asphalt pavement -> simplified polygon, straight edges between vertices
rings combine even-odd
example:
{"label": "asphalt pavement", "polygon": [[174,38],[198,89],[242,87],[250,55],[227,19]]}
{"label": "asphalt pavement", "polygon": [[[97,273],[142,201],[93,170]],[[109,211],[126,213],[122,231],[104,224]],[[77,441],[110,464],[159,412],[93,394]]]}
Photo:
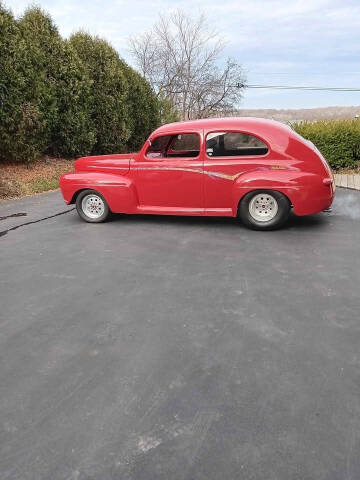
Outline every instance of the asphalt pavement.
{"label": "asphalt pavement", "polygon": [[0,203],[0,480],[11,480],[356,480],[360,478],[360,192],[338,189],[332,212],[306,217],[292,217],[286,227],[277,232],[251,232],[232,218],[212,218],[118,215],[108,223],[96,225],[81,222],[72,206],[66,206],[57,192]]}

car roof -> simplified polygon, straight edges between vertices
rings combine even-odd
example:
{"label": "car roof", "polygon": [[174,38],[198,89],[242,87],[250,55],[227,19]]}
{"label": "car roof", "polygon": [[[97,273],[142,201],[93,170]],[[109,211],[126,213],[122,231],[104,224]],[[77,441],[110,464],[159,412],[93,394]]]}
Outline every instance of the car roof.
{"label": "car roof", "polygon": [[161,134],[168,134],[173,132],[186,131],[198,131],[203,130],[206,132],[214,130],[220,131],[223,130],[240,130],[267,138],[271,139],[274,134],[277,136],[282,135],[288,137],[294,133],[290,127],[282,123],[268,119],[252,117],[223,117],[221,118],[211,118],[178,122],[166,124],[160,127],[153,132],[152,137]]}

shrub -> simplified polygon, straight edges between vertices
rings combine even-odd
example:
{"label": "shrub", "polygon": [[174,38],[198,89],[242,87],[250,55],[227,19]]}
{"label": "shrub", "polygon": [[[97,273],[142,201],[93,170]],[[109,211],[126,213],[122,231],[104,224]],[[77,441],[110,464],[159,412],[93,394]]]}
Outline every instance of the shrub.
{"label": "shrub", "polygon": [[32,95],[28,95],[32,89],[28,87],[30,73],[28,68],[26,44],[17,23],[10,12],[0,4],[0,121],[0,159],[14,161],[30,161],[36,158],[42,151],[46,143],[43,135],[45,123],[38,107],[33,101]]}
{"label": "shrub", "polygon": [[95,142],[92,153],[99,154],[121,152],[125,150],[126,143],[130,135],[128,106],[125,101],[128,94],[128,84],[123,71],[121,62],[117,53],[105,40],[80,32],[71,36],[70,44],[78,54],[91,81],[91,85],[89,97],[91,116],[94,123],[96,135]]}
{"label": "shrub", "polygon": [[127,141],[127,150],[134,151],[139,150],[150,133],[160,124],[159,107],[159,103],[155,94],[146,80],[138,73],[123,62],[122,67],[129,86],[126,102],[128,106],[129,116],[130,137]]}
{"label": "shrub", "polygon": [[332,168],[337,169],[347,167],[355,167],[359,165],[360,159],[360,121],[357,119],[348,120],[345,119],[341,120],[324,121],[310,122],[300,122],[292,124],[292,128],[303,137],[313,142],[326,158]]}
{"label": "shrub", "polygon": [[62,40],[57,30],[50,17],[43,12],[40,8],[35,7],[26,10],[24,14],[18,22],[19,31],[23,41],[26,45],[23,51],[22,74],[24,78],[24,87],[21,95],[21,99],[23,103],[32,105],[32,109],[37,112],[37,120],[41,127],[38,131],[37,135],[38,141],[38,147],[41,153],[48,148],[51,150],[52,137],[52,133],[58,125],[57,116],[56,81],[56,72],[58,69],[58,60],[60,56]]}
{"label": "shrub", "polygon": [[75,51],[68,42],[62,39],[50,16],[45,13],[39,8],[35,7],[27,10],[19,22],[20,29],[27,43],[27,60],[28,68],[25,73],[28,87],[25,93],[37,106],[44,123],[43,139],[46,153],[63,156],[72,156],[89,153],[94,145],[95,139],[94,129],[91,121],[88,97],[91,83],[85,69]]}
{"label": "shrub", "polygon": [[96,141],[96,130],[95,123],[92,116],[91,103],[91,81],[87,73],[85,68],[75,50],[68,41],[64,41],[62,48],[62,55],[57,74],[56,88],[57,108],[57,124],[52,133],[52,145],[53,153],[65,157],[73,157],[90,154]]}
{"label": "shrub", "polygon": [[160,111],[160,118],[161,124],[165,124],[180,121],[180,117],[179,112],[178,112],[174,109],[173,105],[170,100],[165,98],[166,97],[161,97],[158,99]]}
{"label": "shrub", "polygon": [[107,41],[79,32],[67,40],[63,40],[50,16],[37,7],[28,8],[18,20],[2,5],[0,0],[0,160],[10,162],[31,162],[42,154],[50,154],[54,156],[73,157],[88,154],[103,154],[138,149],[152,130],[158,126],[164,117],[170,117],[173,112],[170,106],[158,99],[147,81],[125,63]]}

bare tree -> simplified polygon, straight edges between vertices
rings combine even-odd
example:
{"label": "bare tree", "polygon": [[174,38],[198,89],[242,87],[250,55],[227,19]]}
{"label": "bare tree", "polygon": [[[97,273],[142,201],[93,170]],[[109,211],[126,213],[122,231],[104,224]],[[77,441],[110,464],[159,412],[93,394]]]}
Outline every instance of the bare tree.
{"label": "bare tree", "polygon": [[185,13],[180,9],[167,16],[160,15],[159,20],[150,31],[142,35],[130,39],[131,51],[142,74],[151,84],[158,95],[169,100],[183,119],[201,118],[218,114],[222,112],[234,110],[241,100],[244,87],[245,76],[240,65],[231,59],[227,59],[223,68],[219,66],[220,56],[225,46],[224,42],[217,32],[209,27],[206,17],[202,14],[195,18]]}

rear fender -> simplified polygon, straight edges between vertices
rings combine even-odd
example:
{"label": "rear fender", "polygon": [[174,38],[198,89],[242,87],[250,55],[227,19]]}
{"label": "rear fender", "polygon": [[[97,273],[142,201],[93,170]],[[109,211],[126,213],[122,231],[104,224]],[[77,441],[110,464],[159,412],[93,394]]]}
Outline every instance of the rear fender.
{"label": "rear fender", "polygon": [[78,192],[85,189],[92,189],[102,194],[109,206],[110,210],[114,213],[132,213],[136,211],[137,203],[137,197],[135,188],[132,180],[126,176],[92,172],[76,172],[62,175],[60,179],[60,186],[64,199],[67,204],[75,203]]}
{"label": "rear fender", "polygon": [[271,167],[271,169],[265,168],[243,174],[238,177],[234,185],[233,196],[234,204],[233,202],[234,215],[236,215],[239,203],[244,196],[251,191],[258,190],[275,190],[285,195],[293,206],[295,213],[302,210],[302,206],[307,200],[309,188],[311,184],[311,177],[315,176],[310,173],[302,172],[296,169],[285,169]]}

